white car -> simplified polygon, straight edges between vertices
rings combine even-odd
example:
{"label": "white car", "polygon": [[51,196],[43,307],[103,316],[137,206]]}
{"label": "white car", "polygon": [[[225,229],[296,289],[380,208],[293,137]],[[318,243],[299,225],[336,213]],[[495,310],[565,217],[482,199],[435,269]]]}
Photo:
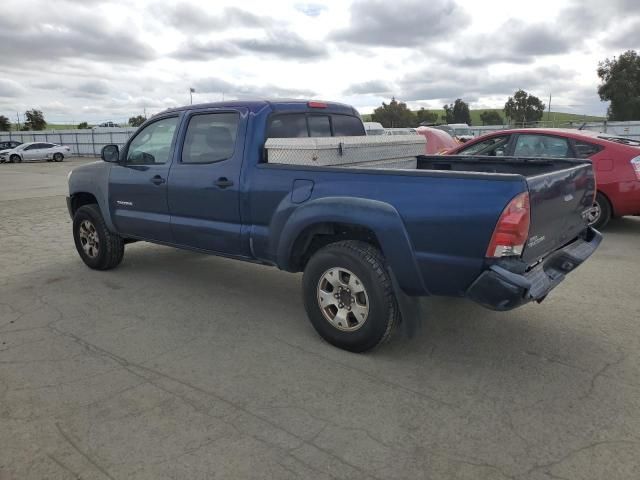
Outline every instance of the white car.
{"label": "white car", "polygon": [[12,149],[0,152],[0,163],[19,163],[23,161],[28,161],[45,160],[49,162],[62,162],[64,158],[70,151],[69,147],[50,143],[40,142],[24,143]]}

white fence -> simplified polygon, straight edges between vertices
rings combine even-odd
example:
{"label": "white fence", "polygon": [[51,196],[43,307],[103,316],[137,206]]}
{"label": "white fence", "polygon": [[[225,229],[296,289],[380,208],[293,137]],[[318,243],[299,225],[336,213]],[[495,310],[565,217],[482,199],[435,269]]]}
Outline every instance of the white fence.
{"label": "white fence", "polygon": [[15,140],[22,143],[31,142],[48,142],[67,146],[71,148],[72,155],[87,156],[99,156],[102,148],[108,144],[116,144],[122,147],[137,129],[134,127],[126,127],[122,128],[114,128],[55,130],[45,131],[34,131],[0,132],[0,141]]}

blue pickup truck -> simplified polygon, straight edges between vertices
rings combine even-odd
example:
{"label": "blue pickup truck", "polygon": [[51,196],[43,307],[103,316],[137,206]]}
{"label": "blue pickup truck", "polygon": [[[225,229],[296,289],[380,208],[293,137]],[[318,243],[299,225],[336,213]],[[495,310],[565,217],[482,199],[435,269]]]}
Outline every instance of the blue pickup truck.
{"label": "blue pickup truck", "polygon": [[388,338],[398,324],[414,325],[416,297],[434,295],[465,297],[494,310],[509,310],[532,300],[540,302],[568,274],[588,258],[601,242],[601,234],[587,226],[585,216],[593,202],[596,180],[589,160],[416,156],[414,168],[359,168],[269,163],[265,145],[268,138],[365,136],[362,120],[352,107],[336,103],[297,101],[233,101],[175,108],[156,115],[143,124],[123,148],[111,144],[102,149],[102,161],[75,168],[69,176],[68,210],[73,220],[73,235],[77,251],[86,265],[97,270],[111,269],[121,263],[126,243],[141,240],[275,266],[288,272],[303,272],[303,302],[312,325],[325,340],[341,348],[358,352],[369,350]]}

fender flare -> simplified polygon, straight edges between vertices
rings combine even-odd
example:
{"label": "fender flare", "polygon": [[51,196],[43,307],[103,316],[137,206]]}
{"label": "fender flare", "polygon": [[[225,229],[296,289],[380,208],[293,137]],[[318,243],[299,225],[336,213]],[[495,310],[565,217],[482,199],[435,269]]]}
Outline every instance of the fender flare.
{"label": "fender flare", "polygon": [[287,217],[288,209],[282,210],[275,215],[271,225],[272,251],[276,251],[276,262],[279,268],[291,272],[291,251],[297,239],[304,230],[316,224],[331,223],[351,224],[370,230],[376,235],[389,266],[403,291],[409,295],[428,295],[414,255],[414,250],[402,218],[394,207],[387,203],[376,200],[350,197],[326,197],[310,201],[297,207]]}
{"label": "fender flare", "polygon": [[111,164],[104,162],[79,167],[72,170],[68,177],[69,195],[72,199],[74,195],[82,193],[90,194],[96,198],[101,213],[108,229],[112,232],[118,233],[112,221],[108,200],[110,168]]}

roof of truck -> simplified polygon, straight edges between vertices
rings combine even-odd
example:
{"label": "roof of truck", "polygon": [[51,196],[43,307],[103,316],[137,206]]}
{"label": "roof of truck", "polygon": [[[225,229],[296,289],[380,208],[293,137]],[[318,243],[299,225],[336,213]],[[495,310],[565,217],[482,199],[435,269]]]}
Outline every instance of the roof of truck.
{"label": "roof of truck", "polygon": [[[338,112],[340,113],[359,114],[352,106],[346,104],[335,102],[328,102],[320,100],[296,99],[256,99],[254,100],[233,100],[217,102],[188,105],[165,110],[163,113],[170,112],[212,108],[232,108],[243,107],[253,112],[260,110],[268,105],[274,110],[305,110],[309,108],[320,110],[329,110],[334,113]],[[326,107],[312,105],[326,105]]]}

